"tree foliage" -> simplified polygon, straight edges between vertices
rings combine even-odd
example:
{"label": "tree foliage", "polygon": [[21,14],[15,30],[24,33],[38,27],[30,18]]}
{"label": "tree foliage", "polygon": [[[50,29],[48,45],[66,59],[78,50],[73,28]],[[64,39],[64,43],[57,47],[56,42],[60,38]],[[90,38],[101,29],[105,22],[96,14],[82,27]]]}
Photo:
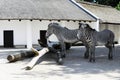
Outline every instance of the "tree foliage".
{"label": "tree foliage", "polygon": [[91,2],[95,2],[99,4],[108,5],[114,7],[116,7],[120,0],[83,0],[86,1]]}
{"label": "tree foliage", "polygon": [[119,0],[97,0],[99,4],[108,5],[113,7],[117,6],[117,5],[119,2]]}
{"label": "tree foliage", "polygon": [[120,10],[120,1],[119,3],[116,7],[116,9]]}

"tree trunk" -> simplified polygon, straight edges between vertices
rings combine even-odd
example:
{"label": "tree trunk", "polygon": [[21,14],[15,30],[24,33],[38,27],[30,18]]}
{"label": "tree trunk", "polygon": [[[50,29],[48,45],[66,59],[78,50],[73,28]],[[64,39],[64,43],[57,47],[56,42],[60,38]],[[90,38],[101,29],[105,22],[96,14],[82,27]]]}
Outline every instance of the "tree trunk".
{"label": "tree trunk", "polygon": [[26,58],[35,57],[33,56],[38,55],[31,51],[24,51],[22,52],[18,52],[14,54],[9,55],[8,54],[7,59],[9,62],[13,62],[25,59]]}
{"label": "tree trunk", "polygon": [[43,48],[42,50],[38,51],[36,49],[32,48],[32,51],[38,55],[36,56],[29,62],[25,68],[27,69],[25,70],[29,70],[32,69],[39,59],[41,57],[48,52],[49,52],[49,49],[47,48]]}

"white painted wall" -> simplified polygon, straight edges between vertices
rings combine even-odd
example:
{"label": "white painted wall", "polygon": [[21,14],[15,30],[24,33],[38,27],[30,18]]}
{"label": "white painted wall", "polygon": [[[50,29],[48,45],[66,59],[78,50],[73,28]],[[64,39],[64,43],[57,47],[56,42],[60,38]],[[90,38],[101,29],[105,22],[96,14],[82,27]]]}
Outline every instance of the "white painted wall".
{"label": "white painted wall", "polygon": [[4,42],[3,39],[4,38],[3,33],[4,30],[13,30],[14,36],[14,43],[15,45],[24,44],[26,43],[26,21],[20,21],[22,22],[15,20],[10,20],[12,21],[5,20],[1,20],[0,23],[0,45],[3,45]]}
{"label": "white painted wall", "polygon": [[105,30],[103,29],[108,29],[112,31],[113,31],[113,32],[115,35],[115,41],[117,41],[120,45],[120,25],[110,24],[100,24],[100,31]]}
{"label": "white painted wall", "polygon": [[47,30],[47,27],[50,22],[51,21],[44,21],[34,20],[31,22],[32,30],[32,40],[33,38],[32,43],[34,44],[38,44],[38,41],[36,40],[40,39],[40,30]]}
{"label": "white painted wall", "polygon": [[[41,20],[43,21],[35,20],[31,21],[25,20],[20,20],[22,21],[16,20],[10,20],[12,21],[5,20],[1,20],[0,23],[0,45],[4,45],[3,39],[4,35],[3,37],[3,31],[6,30],[13,30],[14,34],[14,45],[26,45],[28,40],[30,39],[27,40],[27,29],[28,27],[26,26],[31,26],[32,35],[31,33],[32,40],[32,44],[38,44],[38,39],[40,39],[40,30],[47,30],[48,26],[48,24],[52,22],[56,22],[63,26],[64,27],[66,27],[70,29],[78,29],[79,25],[77,24],[80,22],[76,21],[77,22],[69,21],[70,22],[64,21],[59,21],[61,22],[55,21],[47,21]],[[50,38],[50,40],[57,41],[57,37],[56,39],[55,35],[52,35]],[[93,23],[89,23],[88,21],[89,24],[93,26],[95,24]]]}

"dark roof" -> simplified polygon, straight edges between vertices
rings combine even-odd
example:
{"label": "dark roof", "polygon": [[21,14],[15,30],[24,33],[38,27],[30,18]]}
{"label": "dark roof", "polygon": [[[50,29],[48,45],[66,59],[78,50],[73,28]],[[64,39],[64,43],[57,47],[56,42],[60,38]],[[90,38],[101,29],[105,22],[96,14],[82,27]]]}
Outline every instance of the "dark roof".
{"label": "dark roof", "polygon": [[95,18],[90,15],[71,2],[71,0],[0,0],[0,20],[9,19],[25,19],[27,20],[32,19],[49,20],[75,20],[92,21],[96,21]]}

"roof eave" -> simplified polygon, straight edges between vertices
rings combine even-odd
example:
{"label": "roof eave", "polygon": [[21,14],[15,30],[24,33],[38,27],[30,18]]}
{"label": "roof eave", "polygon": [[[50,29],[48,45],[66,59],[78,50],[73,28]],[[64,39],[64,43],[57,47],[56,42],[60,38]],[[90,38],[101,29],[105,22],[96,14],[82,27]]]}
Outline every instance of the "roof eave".
{"label": "roof eave", "polygon": [[82,22],[80,21],[87,22],[95,22],[97,20],[87,20],[75,19],[46,19],[34,18],[3,18],[5,19],[0,19],[1,20],[21,20],[19,21],[24,20],[32,20],[30,21],[34,20],[38,20],[42,21],[42,20],[55,21],[75,21],[73,22],[77,21]]}

